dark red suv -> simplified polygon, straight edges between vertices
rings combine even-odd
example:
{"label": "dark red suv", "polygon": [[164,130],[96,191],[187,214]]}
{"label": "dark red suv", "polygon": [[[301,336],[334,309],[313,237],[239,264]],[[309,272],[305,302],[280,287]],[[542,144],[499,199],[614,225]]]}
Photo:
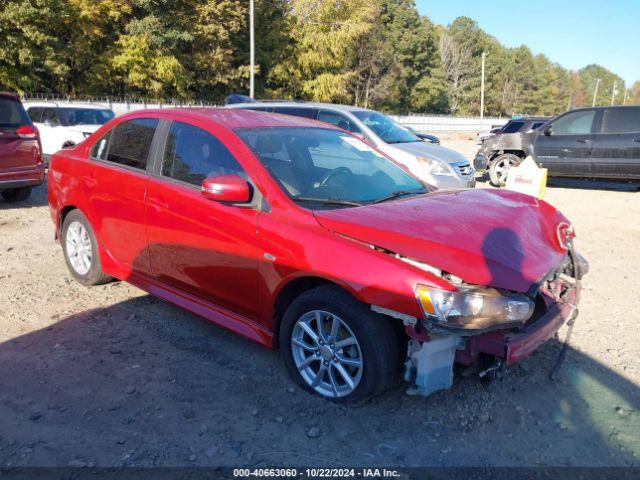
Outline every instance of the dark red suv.
{"label": "dark red suv", "polygon": [[16,201],[28,199],[33,187],[43,184],[45,168],[42,157],[42,150],[38,132],[27,115],[19,98],[13,94],[0,92],[0,193],[6,201]]}
{"label": "dark red suv", "polygon": [[526,357],[553,335],[570,316],[576,316],[580,278],[588,265],[573,249],[573,231],[567,219],[548,203],[514,192],[483,189],[432,192],[393,161],[358,138],[338,128],[303,118],[232,109],[182,109],[133,112],[111,121],[83,143],[52,155],[48,188],[51,213],[71,274],[87,286],[119,278],[268,347],[279,346],[286,366],[295,382],[306,390],[335,401],[353,401],[377,394],[395,383],[404,365],[405,376],[422,395],[451,385],[454,363],[470,366],[481,360],[485,372]]}

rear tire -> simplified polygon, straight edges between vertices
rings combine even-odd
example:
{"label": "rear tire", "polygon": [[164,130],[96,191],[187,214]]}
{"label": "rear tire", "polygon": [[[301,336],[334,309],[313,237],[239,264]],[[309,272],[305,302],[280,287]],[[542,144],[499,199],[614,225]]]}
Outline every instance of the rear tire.
{"label": "rear tire", "polygon": [[31,185],[26,187],[21,187],[3,191],[1,194],[4,200],[8,202],[21,201],[25,200],[31,195],[32,189]]}
{"label": "rear tire", "polygon": [[[355,403],[379,394],[396,383],[401,363],[400,347],[401,342],[389,318],[373,313],[367,305],[360,302],[338,287],[329,285],[315,288],[302,294],[293,301],[286,311],[281,324],[279,342],[284,364],[294,382],[308,392],[337,403]],[[336,320],[338,327],[334,328]]]}
{"label": "rear tire", "polygon": [[98,285],[107,283],[114,278],[103,273],[101,267],[96,239],[92,229],[88,221],[81,211],[76,209],[71,211],[64,219],[62,230],[61,239],[66,264],[73,277],[80,283],[86,286]]}
{"label": "rear tire", "polygon": [[521,158],[514,154],[503,154],[492,160],[489,169],[490,183],[496,187],[501,187],[506,185],[507,175],[509,168],[519,165]]}

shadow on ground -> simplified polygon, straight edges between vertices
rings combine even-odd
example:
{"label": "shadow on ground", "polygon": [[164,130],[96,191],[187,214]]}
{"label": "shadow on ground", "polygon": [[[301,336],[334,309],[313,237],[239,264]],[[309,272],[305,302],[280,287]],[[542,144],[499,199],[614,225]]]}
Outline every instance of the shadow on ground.
{"label": "shadow on ground", "polygon": [[341,407],[305,394],[288,381],[276,351],[267,350],[148,295],[62,318],[50,327],[0,343],[0,465],[90,465],[105,466],[250,465],[265,466],[302,465],[325,466],[356,465],[488,465],[623,466],[640,464],[640,388],[593,359],[571,348],[557,381],[547,379],[561,345],[555,339],[505,377],[486,387],[474,379],[457,380],[453,389],[426,398],[405,396],[402,386],[360,407]]}

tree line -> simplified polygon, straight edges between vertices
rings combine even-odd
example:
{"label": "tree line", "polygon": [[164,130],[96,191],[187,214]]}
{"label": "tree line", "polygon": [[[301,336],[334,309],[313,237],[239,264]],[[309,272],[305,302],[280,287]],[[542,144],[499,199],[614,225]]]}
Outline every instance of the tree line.
{"label": "tree line", "polygon": [[[474,20],[461,16],[447,26],[437,25],[418,13],[413,0],[255,0],[256,24],[256,97],[263,98],[301,99],[354,104],[398,113],[421,112],[478,115],[480,107],[481,55],[486,54],[485,115],[509,115],[517,113],[552,115],[573,107],[590,105],[598,81],[597,105],[640,103],[640,82],[626,90],[623,79],[599,65],[589,65],[577,71],[568,70],[524,46],[509,49],[481,29]],[[249,80],[248,0],[4,0],[0,7],[0,89],[32,93],[52,93],[73,96],[112,96],[166,100],[220,102],[230,93],[247,93]]]}

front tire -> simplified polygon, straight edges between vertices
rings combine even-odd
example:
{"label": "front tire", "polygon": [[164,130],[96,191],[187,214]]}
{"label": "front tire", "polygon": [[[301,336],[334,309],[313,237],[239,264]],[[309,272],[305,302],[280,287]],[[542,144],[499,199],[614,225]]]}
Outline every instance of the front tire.
{"label": "front tire", "polygon": [[23,201],[27,199],[31,195],[32,189],[31,185],[26,187],[21,187],[3,191],[1,194],[4,200],[8,202]]}
{"label": "front tire", "polygon": [[75,279],[80,283],[86,286],[97,285],[107,283],[113,279],[102,272],[98,251],[97,243],[92,229],[86,217],[78,210],[73,210],[64,219],[61,238],[65,260],[68,268]]}
{"label": "front tire", "polygon": [[400,340],[389,319],[374,313],[364,304],[356,300],[340,288],[333,286],[320,286],[304,293],[295,299],[285,313],[281,325],[279,341],[285,367],[295,383],[305,390],[326,399],[341,403],[354,403],[379,394],[396,383],[400,366]]}
{"label": "front tire", "polygon": [[509,168],[519,165],[521,160],[516,154],[504,154],[495,158],[491,163],[489,170],[489,175],[491,184],[496,187],[501,187],[506,185],[506,182]]}

